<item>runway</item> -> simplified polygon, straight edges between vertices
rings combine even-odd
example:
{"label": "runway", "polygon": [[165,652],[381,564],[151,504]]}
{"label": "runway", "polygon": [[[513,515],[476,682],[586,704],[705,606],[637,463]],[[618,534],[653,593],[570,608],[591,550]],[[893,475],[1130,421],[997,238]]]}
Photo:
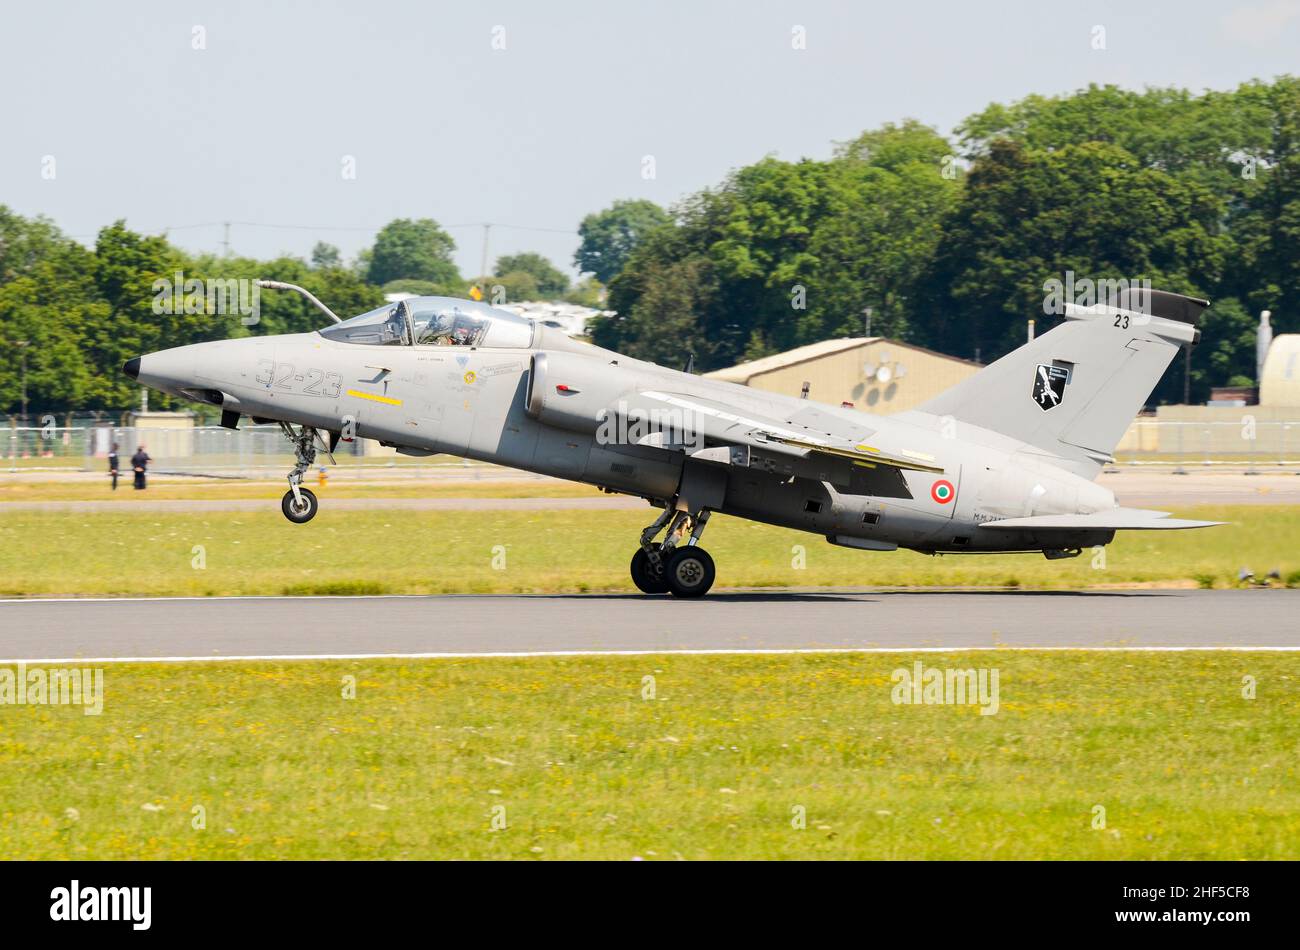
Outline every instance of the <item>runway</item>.
{"label": "runway", "polygon": [[895,591],[819,590],[718,591],[697,602],[627,594],[364,597],[187,598],[127,600],[17,600],[0,602],[0,661],[76,659],[213,659],[225,657],[399,656],[613,652],[801,651],[859,649],[1086,648],[1300,649],[1300,590],[1031,592],[1027,591]]}

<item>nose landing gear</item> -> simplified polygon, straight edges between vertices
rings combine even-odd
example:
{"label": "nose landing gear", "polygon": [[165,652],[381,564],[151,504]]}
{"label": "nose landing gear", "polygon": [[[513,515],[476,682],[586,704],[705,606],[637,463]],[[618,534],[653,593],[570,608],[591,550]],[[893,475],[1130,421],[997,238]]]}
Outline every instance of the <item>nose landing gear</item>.
{"label": "nose landing gear", "polygon": [[319,503],[316,495],[307,488],[297,487],[298,496],[295,498],[294,490],[287,491],[282,499],[282,511],[287,519],[292,522],[300,524],[311,520],[318,511]]}
{"label": "nose landing gear", "polygon": [[[670,502],[658,519],[642,531],[640,547],[633,556],[630,567],[631,578],[638,589],[647,594],[669,593],[682,598],[696,598],[704,596],[712,586],[716,574],[713,559],[697,544],[710,515],[708,508],[694,514],[676,510]],[[652,541],[666,525],[667,530],[663,543]]]}
{"label": "nose landing gear", "polygon": [[317,429],[303,425],[296,433],[291,425],[281,422],[282,431],[294,446],[296,464],[288,477],[289,489],[282,498],[282,511],[286,518],[296,524],[306,523],[316,516],[319,506],[316,494],[301,486],[304,476],[316,459]]}

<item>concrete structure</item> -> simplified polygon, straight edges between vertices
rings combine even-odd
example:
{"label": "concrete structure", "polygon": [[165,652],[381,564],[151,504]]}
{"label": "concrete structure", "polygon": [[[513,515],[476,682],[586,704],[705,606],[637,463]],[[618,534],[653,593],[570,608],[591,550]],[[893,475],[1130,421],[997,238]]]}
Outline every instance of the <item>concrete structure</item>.
{"label": "concrete structure", "polygon": [[149,454],[155,458],[186,457],[194,454],[194,438],[195,422],[193,413],[151,411],[129,413],[127,426],[134,427],[137,441],[145,443]]}
{"label": "concrete structure", "polygon": [[1216,457],[1239,458],[1263,457],[1289,460],[1300,457],[1300,408],[1251,406],[1238,407],[1169,405],[1159,407],[1155,414],[1139,416],[1116,448],[1117,457],[1152,454],[1212,459]]}
{"label": "concrete structure", "polygon": [[829,404],[852,403],[854,408],[877,414],[890,414],[915,407],[974,374],[980,368],[979,364],[881,337],[830,339],[706,374],[706,377],[744,384],[761,390],[799,396],[806,381],[809,385],[809,398]]}
{"label": "concrete structure", "polygon": [[[1283,334],[1274,338],[1265,358],[1259,380],[1259,398],[1261,407],[1291,407],[1300,409],[1300,334]],[[1300,417],[1300,410],[1295,415]]]}

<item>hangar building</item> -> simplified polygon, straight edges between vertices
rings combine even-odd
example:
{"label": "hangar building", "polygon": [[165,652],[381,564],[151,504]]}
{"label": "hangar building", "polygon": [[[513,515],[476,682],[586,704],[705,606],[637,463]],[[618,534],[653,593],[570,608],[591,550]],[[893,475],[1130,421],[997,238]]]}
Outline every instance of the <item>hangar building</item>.
{"label": "hangar building", "polygon": [[807,382],[809,398],[824,403],[849,405],[872,414],[888,414],[914,408],[967,378],[981,368],[979,364],[881,337],[867,337],[826,340],[705,374],[707,378],[718,379],[797,397]]}

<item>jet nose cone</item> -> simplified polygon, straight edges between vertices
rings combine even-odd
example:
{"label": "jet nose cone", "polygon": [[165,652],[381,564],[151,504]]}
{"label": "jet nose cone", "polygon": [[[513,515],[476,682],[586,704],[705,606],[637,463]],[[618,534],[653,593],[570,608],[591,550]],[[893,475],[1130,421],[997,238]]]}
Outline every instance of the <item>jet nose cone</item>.
{"label": "jet nose cone", "polygon": [[133,379],[138,379],[141,361],[140,357],[136,357],[129,360],[124,364],[123,371],[127,376]]}

